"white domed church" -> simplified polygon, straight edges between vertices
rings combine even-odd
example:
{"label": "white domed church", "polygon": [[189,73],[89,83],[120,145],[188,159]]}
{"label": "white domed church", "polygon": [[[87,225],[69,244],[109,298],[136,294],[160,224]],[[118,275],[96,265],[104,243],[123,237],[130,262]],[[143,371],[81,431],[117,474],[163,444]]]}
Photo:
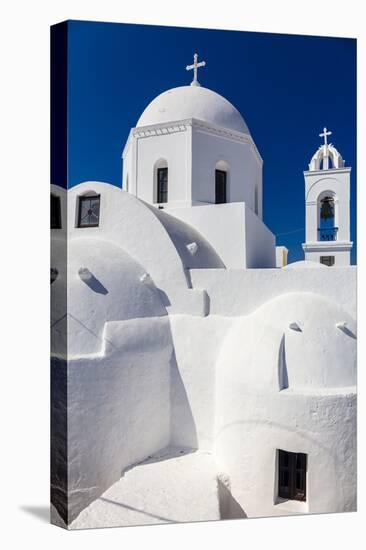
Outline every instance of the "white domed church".
{"label": "white domed church", "polygon": [[52,240],[51,288],[52,302],[52,521],[70,528],[102,527],[356,510],[356,267],[350,265],[349,204],[350,170],[323,130],[324,143],[312,159],[305,175],[306,240],[304,261],[287,265],[270,229],[262,221],[262,159],[242,115],[226,98],[198,84],[197,71],[203,64],[194,56],[192,84],[165,91],[147,106],[129,135],[123,151],[123,188],[89,180],[67,190],[52,185],[51,206]]}

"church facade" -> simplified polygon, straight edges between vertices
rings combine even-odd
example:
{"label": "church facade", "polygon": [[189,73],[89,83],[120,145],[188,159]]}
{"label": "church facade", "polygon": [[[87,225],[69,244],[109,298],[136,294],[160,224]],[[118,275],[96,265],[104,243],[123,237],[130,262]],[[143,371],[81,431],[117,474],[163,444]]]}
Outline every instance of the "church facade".
{"label": "church facade", "polygon": [[[53,454],[53,520],[73,528],[163,522],[167,516],[176,521],[350,511],[356,508],[356,267],[350,265],[350,172],[335,147],[327,142],[328,130],[323,131],[324,143],[313,157],[305,176],[306,241],[303,246],[306,260],[286,265],[286,254],[276,246],[275,236],[263,222],[262,158],[240,113],[222,96],[199,85],[196,72],[201,65],[194,56],[192,85],[168,90],[151,101],[130,133],[123,151],[123,189],[101,182],[84,182],[66,191],[53,185],[51,201],[52,227],[52,370],[59,385],[62,371],[67,376],[67,404],[55,390],[53,397],[53,418],[56,425],[63,413],[67,418],[67,454],[60,452],[56,433]],[[180,455],[211,471],[210,499],[179,508],[188,486],[176,484],[168,474]],[[129,495],[128,478],[135,475],[134,518],[120,509],[118,518],[110,521],[106,493],[114,490]],[[162,486],[138,496],[139,479],[143,479],[145,491],[154,476],[143,474],[153,462],[162,470]],[[172,493],[174,503],[164,509],[162,493]],[[184,467],[177,476],[184,481]]]}

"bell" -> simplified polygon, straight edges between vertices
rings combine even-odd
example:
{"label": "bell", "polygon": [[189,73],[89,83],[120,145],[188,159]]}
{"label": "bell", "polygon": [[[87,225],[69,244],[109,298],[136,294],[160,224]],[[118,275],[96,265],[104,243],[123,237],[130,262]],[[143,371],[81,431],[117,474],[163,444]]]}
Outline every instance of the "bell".
{"label": "bell", "polygon": [[334,200],[330,197],[325,197],[321,202],[321,210],[320,215],[322,219],[326,219],[333,218],[334,216]]}

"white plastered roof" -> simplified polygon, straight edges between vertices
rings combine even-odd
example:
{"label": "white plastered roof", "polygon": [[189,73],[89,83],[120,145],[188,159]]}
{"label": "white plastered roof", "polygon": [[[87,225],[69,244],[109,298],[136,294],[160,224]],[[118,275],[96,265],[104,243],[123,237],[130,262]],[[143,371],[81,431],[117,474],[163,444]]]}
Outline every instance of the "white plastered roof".
{"label": "white plastered roof", "polygon": [[249,130],[244,120],[239,112],[230,102],[220,95],[213,91],[200,86],[182,86],[165,91],[154,99],[145,109],[137,123],[137,127],[147,126],[176,121],[194,118],[214,125],[246,134],[250,134]]}

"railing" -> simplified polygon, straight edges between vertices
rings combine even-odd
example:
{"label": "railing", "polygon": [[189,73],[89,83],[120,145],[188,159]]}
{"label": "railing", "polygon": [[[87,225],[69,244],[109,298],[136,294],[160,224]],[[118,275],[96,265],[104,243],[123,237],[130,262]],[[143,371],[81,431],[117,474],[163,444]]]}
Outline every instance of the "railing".
{"label": "railing", "polygon": [[318,228],[318,240],[321,241],[333,241],[337,240],[337,237],[338,227],[335,227],[331,228]]}

